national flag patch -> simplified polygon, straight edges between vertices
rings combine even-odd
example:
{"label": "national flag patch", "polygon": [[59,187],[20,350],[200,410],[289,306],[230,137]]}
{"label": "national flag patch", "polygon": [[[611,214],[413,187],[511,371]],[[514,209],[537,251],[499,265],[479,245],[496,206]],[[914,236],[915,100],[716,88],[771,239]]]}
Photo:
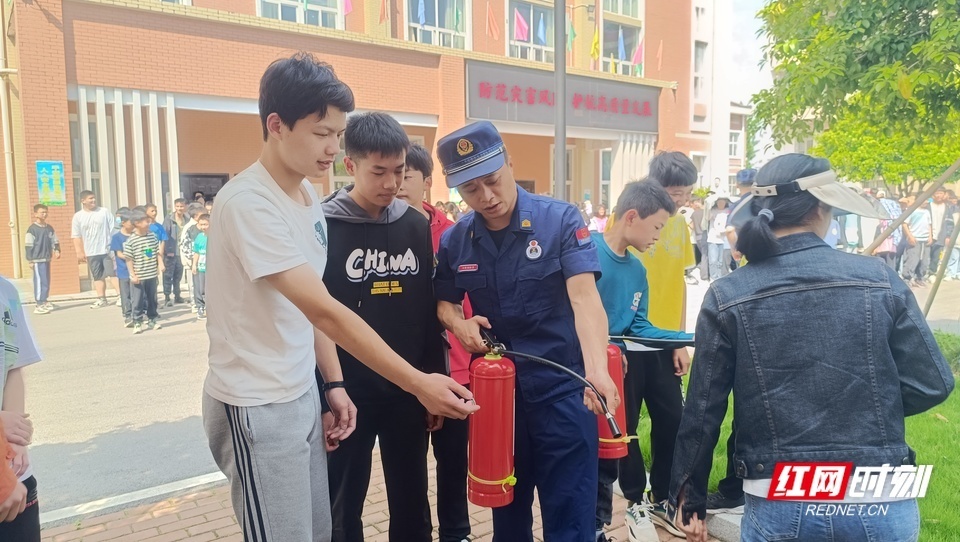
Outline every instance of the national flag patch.
{"label": "national flag patch", "polygon": [[585,226],[584,227],[576,231],[576,236],[579,246],[583,246],[592,243],[589,228]]}
{"label": "national flag patch", "polygon": [[478,264],[463,264],[458,267],[458,273],[474,272],[478,271]]}

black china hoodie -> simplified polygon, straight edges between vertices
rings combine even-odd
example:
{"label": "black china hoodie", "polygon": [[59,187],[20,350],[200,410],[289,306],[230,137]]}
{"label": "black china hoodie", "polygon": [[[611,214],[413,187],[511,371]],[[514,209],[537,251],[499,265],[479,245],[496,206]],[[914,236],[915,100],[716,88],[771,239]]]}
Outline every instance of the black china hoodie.
{"label": "black china hoodie", "polygon": [[[328,225],[329,244],[328,257],[323,280],[332,296],[355,312],[395,351],[410,364],[423,372],[449,374],[433,288],[434,257],[429,223],[422,215],[402,200],[396,199],[382,211],[378,219],[371,218],[350,196],[352,185],[333,193],[321,203]],[[347,392],[355,403],[376,403],[389,401],[406,392],[376,373],[344,350],[337,347]]]}

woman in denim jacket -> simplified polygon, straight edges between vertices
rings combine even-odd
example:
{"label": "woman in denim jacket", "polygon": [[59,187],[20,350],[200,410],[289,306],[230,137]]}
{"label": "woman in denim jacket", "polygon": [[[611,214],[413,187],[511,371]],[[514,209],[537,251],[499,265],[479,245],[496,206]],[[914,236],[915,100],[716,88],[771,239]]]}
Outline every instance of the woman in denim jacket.
{"label": "woman in denim jacket", "polygon": [[669,504],[680,507],[677,520],[692,541],[706,540],[705,497],[713,456],[731,388],[735,395],[734,418],[738,429],[734,459],[737,475],[744,479],[746,502],[741,528],[741,541],[907,541],[918,539],[919,517],[916,500],[888,494],[853,499],[849,490],[843,502],[883,503],[887,515],[827,515],[817,512],[816,503],[766,499],[776,463],[782,462],[851,462],[856,467],[915,465],[915,455],[905,442],[904,419],[942,403],[954,388],[954,379],[909,288],[881,259],[835,251],[822,241],[834,214],[852,213],[879,218],[886,217],[849,188],[840,185],[826,160],[792,153],[773,160],[760,170],[749,209],[754,216],[742,226],[737,245],[750,264],[711,285],[704,300],[696,330],[696,354],[677,441]]}

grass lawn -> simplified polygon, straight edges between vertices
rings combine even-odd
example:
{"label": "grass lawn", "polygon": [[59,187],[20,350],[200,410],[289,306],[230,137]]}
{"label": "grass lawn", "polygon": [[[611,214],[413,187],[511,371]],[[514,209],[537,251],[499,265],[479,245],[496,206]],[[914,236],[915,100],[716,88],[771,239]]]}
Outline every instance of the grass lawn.
{"label": "grass lawn", "polygon": [[[919,500],[921,519],[920,542],[954,542],[960,539],[960,459],[960,392],[953,392],[946,402],[931,410],[906,419],[906,442],[917,452],[917,464],[934,464],[926,497]],[[732,402],[722,425],[720,439],[714,453],[714,461],[708,489],[713,492],[725,474],[726,462],[726,442],[731,430]],[[937,332],[936,336],[947,359],[951,361],[956,375],[958,357],[960,357],[960,336]],[[649,470],[650,446],[649,438],[650,430],[649,415],[643,405],[637,434],[648,436],[639,440]]]}

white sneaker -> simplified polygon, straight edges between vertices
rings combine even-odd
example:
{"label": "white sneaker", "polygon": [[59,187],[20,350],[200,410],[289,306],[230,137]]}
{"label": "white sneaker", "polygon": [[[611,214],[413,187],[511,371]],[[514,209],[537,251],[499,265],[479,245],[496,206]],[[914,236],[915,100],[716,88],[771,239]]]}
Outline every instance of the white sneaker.
{"label": "white sneaker", "polygon": [[625,519],[628,532],[628,540],[631,542],[659,542],[659,537],[655,527],[650,518],[650,505],[643,503],[636,503],[627,507]]}
{"label": "white sneaker", "polygon": [[108,303],[105,299],[101,298],[96,300],[89,306],[92,310],[93,309],[104,307],[108,305]]}

